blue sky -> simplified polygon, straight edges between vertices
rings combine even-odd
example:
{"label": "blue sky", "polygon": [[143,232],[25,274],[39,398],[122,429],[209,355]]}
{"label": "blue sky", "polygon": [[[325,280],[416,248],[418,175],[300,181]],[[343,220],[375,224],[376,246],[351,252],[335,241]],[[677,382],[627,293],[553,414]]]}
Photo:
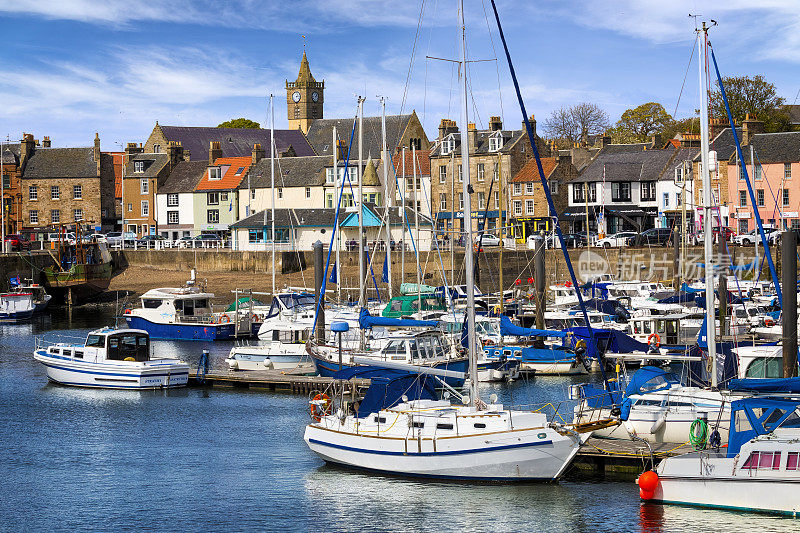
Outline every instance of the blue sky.
{"label": "blue sky", "polygon": [[[142,3],[131,0],[0,0],[0,136],[18,140],[23,131],[51,137],[54,146],[88,146],[98,130],[104,150],[114,150],[117,143],[144,141],[157,119],[161,124],[209,126],[240,115],[266,124],[267,96],[276,93],[276,128],[286,127],[284,79],[296,77],[305,34],[313,74],[326,82],[325,117],[354,116],[357,94],[366,95],[365,113],[380,114],[378,95],[387,96],[387,113],[416,110],[432,139],[441,117],[458,118],[458,89],[452,63],[426,60],[426,56],[459,58],[456,0],[425,0],[409,85],[405,86],[422,3],[391,0],[297,0],[280,2],[260,0],[150,0]],[[720,22],[710,35],[724,75],[761,74],[777,85],[780,94],[793,104],[800,88],[800,3],[796,0],[657,1],[639,0],[497,0],[528,110],[541,122],[554,109],[584,101],[598,103],[615,122],[624,110],[648,101],[660,101],[671,114],[675,108],[692,47],[694,22],[689,12]],[[502,115],[507,126],[519,127],[521,118],[487,0],[465,0],[470,59],[500,59],[470,65],[471,119],[486,125],[489,115]],[[690,116],[698,106],[697,63],[690,68],[677,116]]]}

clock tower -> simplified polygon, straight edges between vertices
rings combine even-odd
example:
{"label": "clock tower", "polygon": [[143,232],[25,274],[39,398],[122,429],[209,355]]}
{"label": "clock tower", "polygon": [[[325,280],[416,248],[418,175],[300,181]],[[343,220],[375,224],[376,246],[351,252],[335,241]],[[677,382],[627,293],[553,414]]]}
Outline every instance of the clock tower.
{"label": "clock tower", "polygon": [[307,135],[311,123],[316,119],[323,119],[323,108],[324,80],[318,83],[311,73],[308,60],[304,50],[297,79],[293,82],[286,81],[287,107],[287,116],[290,129],[300,129]]}

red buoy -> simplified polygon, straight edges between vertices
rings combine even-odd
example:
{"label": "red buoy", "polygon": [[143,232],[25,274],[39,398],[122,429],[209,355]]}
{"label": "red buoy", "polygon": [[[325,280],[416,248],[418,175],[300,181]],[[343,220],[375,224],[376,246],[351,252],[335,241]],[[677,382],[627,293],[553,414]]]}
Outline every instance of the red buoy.
{"label": "red buoy", "polygon": [[646,490],[640,488],[640,498],[643,500],[651,500],[654,496],[654,492],[652,491],[644,491]]}
{"label": "red buoy", "polygon": [[520,285],[521,283],[521,281],[518,277],[515,281],[515,285]]}
{"label": "red buoy", "polygon": [[641,490],[648,492],[654,492],[658,485],[659,479],[657,473],[651,470],[645,472],[640,475],[637,482]]}
{"label": "red buoy", "polygon": [[533,277],[529,277],[527,281],[529,285],[535,284],[534,283],[534,279]]}

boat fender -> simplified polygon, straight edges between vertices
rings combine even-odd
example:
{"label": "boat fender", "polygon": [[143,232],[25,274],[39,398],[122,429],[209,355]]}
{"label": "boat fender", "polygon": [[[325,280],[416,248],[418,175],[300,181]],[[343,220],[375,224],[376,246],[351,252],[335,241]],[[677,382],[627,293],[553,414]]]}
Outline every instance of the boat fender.
{"label": "boat fender", "polygon": [[628,420],[632,406],[632,402],[629,398],[625,398],[622,403],[621,408],[620,418],[623,422]]}
{"label": "boat fender", "polygon": [[653,424],[650,429],[650,434],[655,434],[661,430],[664,426],[666,421],[666,413],[662,413],[659,417]]}
{"label": "boat fender", "polygon": [[765,326],[770,327],[774,326],[775,322],[774,321],[771,317],[768,317],[764,319],[764,322]]}
{"label": "boat fender", "polygon": [[657,473],[651,470],[644,472],[637,478],[636,482],[639,486],[640,490],[640,498],[644,500],[649,500],[653,498],[656,489],[659,483],[659,479]]}
{"label": "boat fender", "polygon": [[628,433],[631,437],[636,437],[637,433],[635,428],[632,422],[628,420],[627,420],[623,422],[623,425]]}
{"label": "boat fender", "polygon": [[133,357],[127,357],[123,359],[125,360],[123,361],[134,362],[135,362],[135,358]]}

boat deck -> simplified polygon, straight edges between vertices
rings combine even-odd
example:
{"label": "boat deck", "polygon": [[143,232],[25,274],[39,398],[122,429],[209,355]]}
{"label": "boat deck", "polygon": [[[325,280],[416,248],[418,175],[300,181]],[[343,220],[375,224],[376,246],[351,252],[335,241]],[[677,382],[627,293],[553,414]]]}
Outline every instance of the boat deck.
{"label": "boat deck", "polygon": [[354,378],[348,381],[336,380],[332,378],[316,376],[314,366],[309,363],[290,370],[259,370],[235,371],[220,369],[212,369],[203,376],[199,376],[196,368],[189,371],[189,386],[195,386],[242,388],[257,390],[285,392],[299,394],[308,394],[315,391],[326,392],[330,395],[333,389],[338,395],[344,387],[344,394],[362,394],[370,384],[370,379]]}
{"label": "boat deck", "polygon": [[645,442],[617,439],[605,439],[590,437],[578,453],[566,477],[582,478],[599,476],[603,477],[621,479],[632,479],[639,475],[645,468],[651,468],[651,451],[656,464],[663,458],[687,453],[695,449],[688,443],[666,443],[650,444],[650,449]]}

